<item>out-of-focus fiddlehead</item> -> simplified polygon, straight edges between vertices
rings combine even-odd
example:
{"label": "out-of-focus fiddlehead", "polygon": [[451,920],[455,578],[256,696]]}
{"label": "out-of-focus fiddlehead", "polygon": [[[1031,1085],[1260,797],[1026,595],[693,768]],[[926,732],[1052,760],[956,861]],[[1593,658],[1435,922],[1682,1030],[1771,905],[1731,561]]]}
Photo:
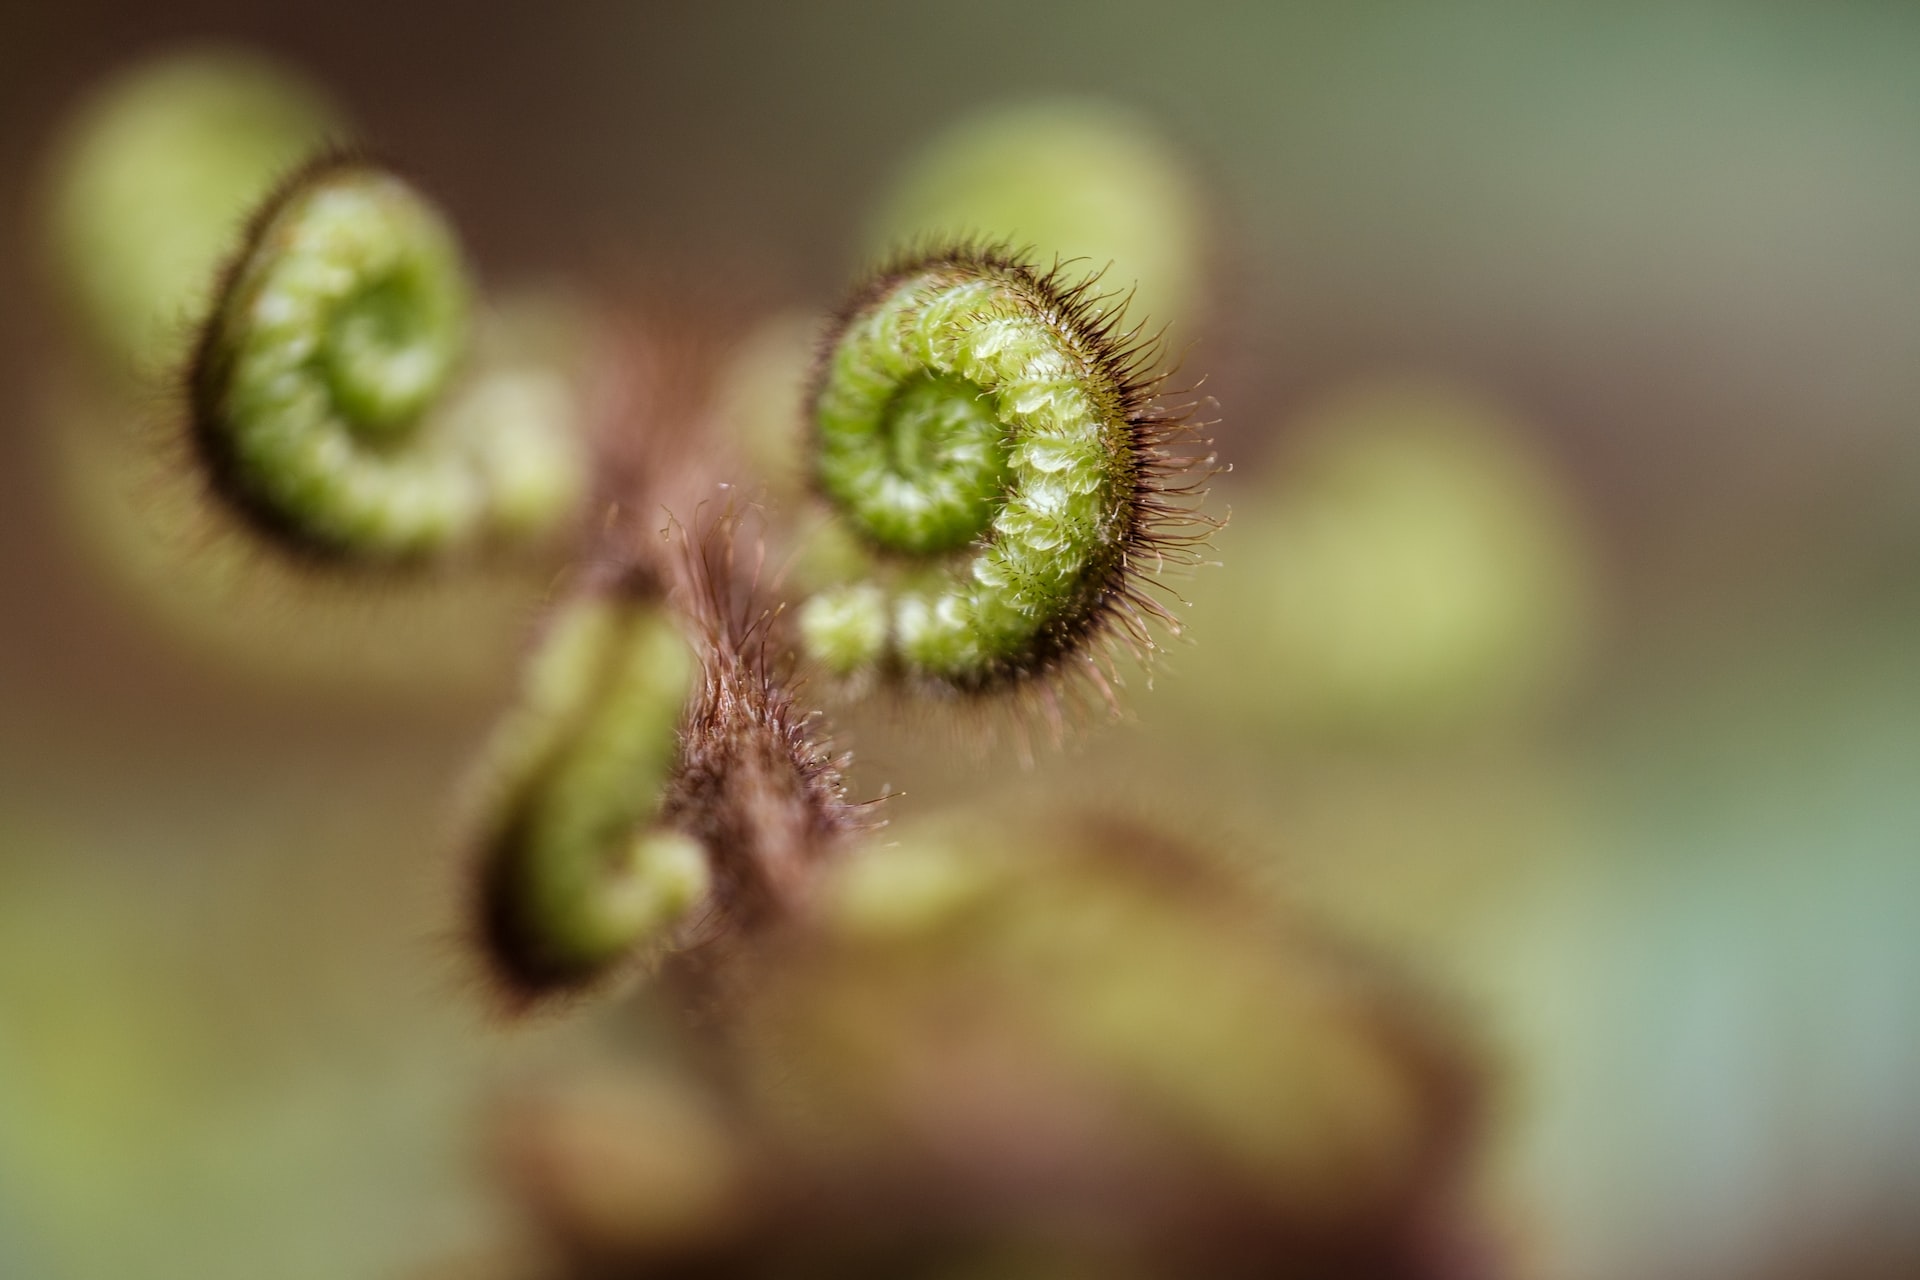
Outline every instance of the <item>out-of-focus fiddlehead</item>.
{"label": "out-of-focus fiddlehead", "polygon": [[455,237],[438,212],[406,182],[379,167],[352,158],[328,156],[295,174],[261,209],[207,319],[190,375],[194,442],[215,491],[257,528],[290,547],[325,558],[382,561],[422,558],[483,542],[537,535],[567,512],[581,485],[575,443],[542,418],[489,412],[456,384],[470,323],[471,290]]}
{"label": "out-of-focus fiddlehead", "polygon": [[290,69],[247,50],[212,47],[166,53],[114,76],[91,95],[65,131],[49,171],[46,210],[51,263],[59,285],[109,372],[147,376],[176,365],[235,230],[279,177],[344,131],[340,113],[317,88]]}
{"label": "out-of-focus fiddlehead", "polygon": [[1088,271],[1103,271],[1133,292],[1132,315],[1185,331],[1194,317],[1208,274],[1208,222],[1186,152],[1172,145],[1154,123],[1114,102],[1069,97],[1000,104],[961,119],[915,151],[880,201],[866,231],[867,251],[882,254],[895,245],[980,236],[1031,247],[1045,259],[1078,260]]}
{"label": "out-of-focus fiddlehead", "polygon": [[[1481,1047],[1440,998],[1359,941],[1301,912],[1265,877],[1216,850],[1192,848],[1105,806],[1098,816],[1014,804],[991,816],[972,806],[941,822],[907,821],[886,843],[845,860],[818,887],[813,929],[776,935],[745,961],[720,1027],[692,1062],[725,1064],[724,1089],[710,1090],[679,1069],[630,1072],[619,1088],[588,1074],[530,1093],[505,1130],[509,1174],[554,1256],[551,1275],[767,1275],[803,1257],[818,1274],[902,1276],[1364,1276],[1398,1280],[1505,1274],[1486,1257],[1481,1207],[1470,1197],[1487,1098]],[[659,1159],[677,1141],[686,1159]]]}
{"label": "out-of-focus fiddlehead", "polygon": [[[1208,643],[1214,661],[1195,671],[1187,691],[1216,723],[1377,745],[1504,729],[1539,721],[1576,688],[1602,624],[1589,518],[1531,424],[1476,388],[1403,374],[1365,379],[1307,406],[1285,424],[1268,487],[1230,543],[1238,572],[1260,589],[1221,593],[1219,581],[1196,585],[1196,602],[1216,624]],[[1263,664],[1266,675],[1251,688],[1232,674]]]}
{"label": "out-of-focus fiddlehead", "polygon": [[678,754],[678,728],[699,667],[695,655],[655,592],[625,588],[590,592],[570,602],[556,615],[528,669],[521,705],[498,732],[490,782],[494,791],[482,844],[479,914],[484,948],[492,967],[516,996],[531,997],[590,983],[648,944],[662,942],[709,887],[707,855],[700,842],[657,821],[663,791]]}
{"label": "out-of-focus fiddlehead", "polygon": [[1145,589],[1155,568],[1191,549],[1198,479],[1182,476],[1191,462],[1170,449],[1183,420],[1159,407],[1152,356],[1088,281],[1071,285],[1000,249],[963,246],[913,257],[881,273],[854,298],[825,350],[811,398],[814,481],[852,531],[879,556],[912,566],[901,573],[824,591],[806,604],[800,622],[808,651],[840,675],[876,669],[946,690],[975,691],[1018,684],[1080,656],[1097,675],[1097,640],[1116,630],[1143,650],[1154,647],[1144,623],[1171,617]]}

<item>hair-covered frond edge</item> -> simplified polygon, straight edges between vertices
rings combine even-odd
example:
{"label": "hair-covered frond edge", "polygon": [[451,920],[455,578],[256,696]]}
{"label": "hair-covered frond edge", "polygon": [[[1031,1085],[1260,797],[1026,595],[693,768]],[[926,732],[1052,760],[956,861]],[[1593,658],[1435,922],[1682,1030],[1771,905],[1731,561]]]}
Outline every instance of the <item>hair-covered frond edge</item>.
{"label": "hair-covered frond edge", "polygon": [[[1199,510],[1212,479],[1223,471],[1204,432],[1214,422],[1198,420],[1200,384],[1168,390],[1176,370],[1166,364],[1167,333],[1125,319],[1132,292],[1100,288],[1108,267],[1078,271],[1083,259],[1059,259],[1043,270],[1032,251],[985,235],[927,239],[886,258],[833,314],[817,350],[807,403],[819,396],[831,356],[854,320],[912,277],[948,266],[990,273],[1021,292],[1114,385],[1127,427],[1132,470],[1127,531],[1111,572],[1072,617],[1042,633],[1038,644],[1002,677],[968,684],[925,682],[927,692],[979,700],[1010,691],[1035,709],[1057,739],[1065,729],[1069,704],[1092,699],[1117,714],[1118,651],[1149,667],[1160,648],[1154,627],[1179,637],[1183,625],[1167,602],[1179,598],[1161,578],[1170,569],[1189,570],[1202,564],[1205,549],[1226,520]],[[808,431],[817,439],[818,427],[809,413]]]}

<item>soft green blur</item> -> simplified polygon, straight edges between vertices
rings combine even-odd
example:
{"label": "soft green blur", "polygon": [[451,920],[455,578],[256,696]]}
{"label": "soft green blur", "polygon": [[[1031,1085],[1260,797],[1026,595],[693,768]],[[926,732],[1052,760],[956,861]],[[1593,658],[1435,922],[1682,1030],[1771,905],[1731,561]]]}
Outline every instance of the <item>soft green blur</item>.
{"label": "soft green blur", "polygon": [[924,145],[896,180],[870,221],[866,247],[875,258],[952,239],[969,238],[1031,251],[1042,270],[1059,260],[1073,280],[1103,272],[1100,288],[1127,302],[1126,319],[1150,332],[1166,326],[1185,341],[1205,284],[1206,222],[1197,192],[1200,181],[1175,146],[1151,120],[1126,107],[1101,99],[1058,99],[997,106],[961,121]]}
{"label": "soft green blur", "polygon": [[[771,982],[765,1016],[784,1019],[789,1003],[820,1002],[818,1024],[797,1018],[802,1046],[764,1062],[775,1111],[787,1123],[834,1130],[825,1145],[843,1154],[892,1141],[899,1110],[939,1104],[929,1080],[966,1062],[1031,1053],[1031,1088],[1046,1091],[1051,1071],[1085,1084],[1085,1106],[1117,1094],[1135,1110],[1106,1120],[1118,1131],[1135,1122],[1177,1151],[1190,1142],[1207,1153],[1200,1166],[1290,1216],[1332,1224],[1381,1212],[1418,1180],[1456,1175],[1424,1165],[1448,1122],[1444,1073],[1469,1061],[1465,1045],[1428,1036],[1420,991],[1375,988],[1364,965],[1211,849],[1188,847],[1144,822],[1016,808],[1014,814],[962,811],[898,829],[886,846],[845,867],[825,897],[835,947],[818,963],[828,970]],[[982,1123],[994,1107],[1046,1110],[1029,1097],[971,1099],[963,1075],[949,1083],[962,1123]],[[1088,1152],[1067,1136],[1056,1159],[1115,1159],[1096,1140]],[[935,1111],[910,1128],[956,1123]],[[1126,1176],[1153,1178],[1152,1161],[1141,1161]]]}
{"label": "soft green blur", "polygon": [[[1210,852],[1107,815],[1020,807],[988,820],[975,808],[896,828],[895,839],[845,864],[821,886],[817,931],[767,941],[748,964],[721,1053],[728,1071],[703,1083],[685,1077],[717,1048],[632,1054],[626,1082],[614,1088],[601,1064],[584,1065],[510,1115],[509,1173],[559,1244],[616,1253],[632,1275],[670,1268],[734,1275],[780,1274],[797,1258],[821,1275],[949,1276],[960,1263],[1025,1261],[1018,1275],[1268,1275],[1255,1249],[1278,1242],[1322,1274],[1365,1274],[1370,1260],[1470,1236],[1455,1215],[1468,1201],[1473,1051],[1426,1007],[1422,991],[1385,974]],[[654,1144],[684,1143],[684,1162]]]}
{"label": "soft green blur", "polygon": [[1216,720],[1251,732],[1385,740],[1453,734],[1539,715],[1568,690],[1595,640],[1595,551],[1567,486],[1526,427],[1467,391],[1418,380],[1383,378],[1348,387],[1284,424],[1270,478],[1258,487],[1233,486],[1235,516],[1216,544],[1228,572],[1199,574],[1190,591],[1208,650],[1187,691]]}
{"label": "soft green blur", "polygon": [[823,328],[818,317],[802,312],[781,312],[762,319],[741,336],[726,357],[721,374],[719,411],[725,429],[774,500],[787,505],[806,490],[810,476],[803,402]]}
{"label": "soft green blur", "polygon": [[193,327],[210,301],[215,274],[233,251],[245,220],[275,181],[341,132],[341,117],[323,95],[302,76],[270,59],[236,48],[211,47],[168,54],[121,73],[99,89],[64,137],[51,181],[50,233],[64,285],[104,350],[123,368],[152,377],[185,352]]}

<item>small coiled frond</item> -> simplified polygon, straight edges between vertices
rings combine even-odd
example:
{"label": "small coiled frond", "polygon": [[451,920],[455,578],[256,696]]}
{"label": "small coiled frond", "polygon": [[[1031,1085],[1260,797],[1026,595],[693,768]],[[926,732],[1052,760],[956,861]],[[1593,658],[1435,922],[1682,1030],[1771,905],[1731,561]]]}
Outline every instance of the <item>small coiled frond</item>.
{"label": "small coiled frond", "polygon": [[811,395],[815,483],[863,544],[904,571],[824,592],[807,603],[800,624],[810,654],[840,675],[876,670],[935,688],[970,692],[1008,686],[1057,670],[1070,656],[1092,657],[1101,636],[1117,630],[1137,649],[1152,649],[1146,620],[1173,621],[1144,587],[1166,558],[1188,559],[1200,480],[1180,478],[1190,463],[1170,449],[1183,421],[1159,407],[1151,348],[1119,328],[1119,307],[1106,307],[1092,280],[1070,285],[1004,249],[962,246],[908,258],[857,294],[827,345]]}
{"label": "small coiled frond", "polygon": [[678,756],[678,725],[697,678],[697,657],[655,593],[628,588],[586,593],[556,614],[530,666],[520,706],[498,733],[492,776],[494,795],[482,844],[479,912],[483,947],[492,968],[515,996],[532,997],[589,984],[641,949],[664,941],[709,888],[708,860],[701,842],[659,823],[663,792]]}
{"label": "small coiled frond", "polygon": [[480,412],[463,403],[456,380],[465,352],[473,299],[458,244],[441,215],[404,180],[378,167],[353,158],[327,157],[296,174],[260,211],[206,323],[190,375],[194,442],[215,491],[257,528],[297,550],[328,558],[375,561],[425,558],[491,539],[512,539],[540,532],[568,508],[580,484],[574,443],[540,419]]}
{"label": "small coiled frond", "polygon": [[1046,258],[1079,259],[1129,284],[1132,313],[1188,333],[1205,318],[1202,305],[1212,272],[1211,223],[1204,200],[1206,185],[1192,163],[1196,148],[1174,140],[1156,121],[1119,102],[1071,95],[996,102],[964,115],[913,149],[871,213],[864,239],[871,252],[884,253],[893,245],[974,235],[1030,246]]}
{"label": "small coiled frond", "polygon": [[46,189],[47,261],[94,358],[91,372],[115,381],[143,382],[158,371],[178,369],[194,322],[237,228],[284,172],[351,128],[331,96],[292,67],[247,48],[198,44],[161,51],[111,74],[79,104],[52,157]]}

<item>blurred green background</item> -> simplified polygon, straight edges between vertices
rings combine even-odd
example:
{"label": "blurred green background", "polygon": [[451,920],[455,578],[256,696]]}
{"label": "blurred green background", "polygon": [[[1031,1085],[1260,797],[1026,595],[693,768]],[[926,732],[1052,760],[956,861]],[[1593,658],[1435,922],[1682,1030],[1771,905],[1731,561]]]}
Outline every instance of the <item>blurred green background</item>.
{"label": "blurred green background", "polygon": [[35,1278],[415,1275],[495,1251],[512,1234],[487,1169],[480,1119],[498,1088],[611,1033],[594,1011],[510,1033],[489,1025],[457,953],[449,803],[511,681],[511,657],[540,583],[417,605],[295,582],[259,607],[292,633],[322,610],[321,652],[292,680],[165,627],[105,571],[74,520],[56,438],[85,364],[73,352],[42,224],[57,138],[103,77],[182,42],[243,42],[306,74],[447,205],[491,284],[585,286],[640,315],[742,316],[830,307],[865,258],[876,208],[925,142],[977,110],[1062,94],[1121,103],[1176,146],[1208,230],[1207,285],[1171,336],[1232,468],[1210,505],[1233,519],[1190,584],[1190,630],[1151,680],[1129,678],[1129,724],[1087,732],[1029,773],[996,758],[956,768],[947,738],[911,721],[851,715],[859,795],[896,786],[901,819],[1002,792],[1128,805],[1258,862],[1303,899],[1450,991],[1499,1064],[1490,1179],[1523,1274],[1573,1279],[1914,1275],[1920,1234],[1920,498],[1920,9],[1901,4],[1083,4],[658,6],[102,4],[81,0],[0,14],[0,1092],[0,1274]]}

